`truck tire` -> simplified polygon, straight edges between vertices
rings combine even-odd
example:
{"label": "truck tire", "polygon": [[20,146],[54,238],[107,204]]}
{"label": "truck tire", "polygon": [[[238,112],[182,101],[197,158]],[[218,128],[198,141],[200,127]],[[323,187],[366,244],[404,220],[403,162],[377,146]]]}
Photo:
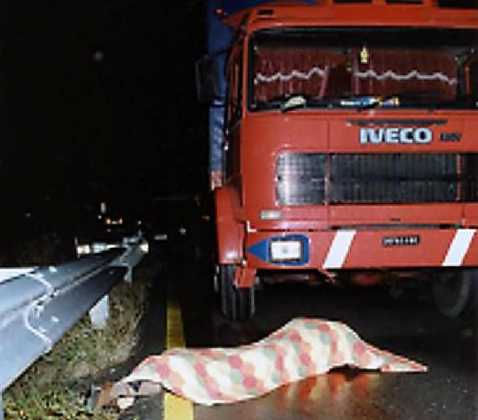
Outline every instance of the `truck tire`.
{"label": "truck tire", "polygon": [[457,270],[459,269],[445,272],[438,275],[434,280],[432,286],[432,293],[435,304],[440,313],[450,318],[457,318],[463,316],[467,317],[472,309],[473,304],[473,300],[474,283],[473,279],[477,277],[477,272],[470,270]]}
{"label": "truck tire", "polygon": [[221,265],[220,268],[219,278],[220,300],[221,311],[229,320],[236,321],[245,321],[249,319],[254,315],[255,309],[255,294],[254,287],[246,288],[237,288],[234,284],[234,278],[236,267],[233,265]]}

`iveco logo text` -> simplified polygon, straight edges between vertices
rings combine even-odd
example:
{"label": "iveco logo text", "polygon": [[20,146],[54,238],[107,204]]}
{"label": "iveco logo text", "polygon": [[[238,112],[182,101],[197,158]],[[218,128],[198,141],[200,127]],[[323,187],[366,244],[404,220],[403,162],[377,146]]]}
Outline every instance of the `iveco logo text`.
{"label": "iveco logo text", "polygon": [[379,144],[383,143],[392,144],[427,144],[432,142],[433,134],[431,130],[427,128],[380,128],[376,129],[372,128],[360,128],[360,144]]}

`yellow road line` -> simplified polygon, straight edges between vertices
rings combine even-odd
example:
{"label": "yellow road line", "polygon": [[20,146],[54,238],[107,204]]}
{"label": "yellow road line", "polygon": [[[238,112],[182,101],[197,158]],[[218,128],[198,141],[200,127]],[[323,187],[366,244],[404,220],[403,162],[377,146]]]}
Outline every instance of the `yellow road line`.
{"label": "yellow road line", "polygon": [[[184,347],[185,345],[182,318],[180,306],[177,302],[171,300],[171,296],[168,296],[167,313],[167,317],[166,321],[167,325],[166,336],[166,350],[175,347]],[[164,392],[164,420],[194,420],[194,413],[193,406],[191,402],[168,392]]]}
{"label": "yellow road line", "polygon": [[167,311],[167,325],[166,348],[169,349],[175,347],[184,347],[185,343],[183,330],[183,326],[181,310],[179,305],[176,301],[168,300]]}

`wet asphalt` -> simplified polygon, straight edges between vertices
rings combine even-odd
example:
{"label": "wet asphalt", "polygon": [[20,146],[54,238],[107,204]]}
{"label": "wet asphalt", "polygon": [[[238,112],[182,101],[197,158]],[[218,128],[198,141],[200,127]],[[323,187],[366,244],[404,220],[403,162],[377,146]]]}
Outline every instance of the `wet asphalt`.
{"label": "wet asphalt", "polygon": [[[391,298],[386,290],[377,288],[338,288],[297,284],[266,285],[257,295],[257,313],[250,321],[243,323],[230,322],[221,315],[212,288],[210,264],[183,252],[173,252],[164,266],[152,295],[152,308],[156,308],[156,319],[150,320],[152,328],[145,330],[145,340],[150,340],[149,349],[161,349],[161,336],[159,324],[164,319],[161,310],[165,297],[162,291],[169,284],[175,291],[181,304],[187,345],[191,347],[232,346],[248,343],[262,338],[295,317],[313,317],[343,321],[352,327],[367,341],[382,348],[415,360],[428,366],[429,373],[409,374],[362,372],[346,368],[285,386],[261,398],[235,404],[211,407],[195,406],[195,420],[222,420],[327,419],[411,420],[415,419],[446,420],[454,419],[471,420],[478,419],[478,391],[477,322],[472,316],[465,320],[450,320],[438,314],[426,292],[410,291],[399,299]],[[150,409],[143,400],[143,409],[135,412],[143,420],[161,419],[157,406]]]}

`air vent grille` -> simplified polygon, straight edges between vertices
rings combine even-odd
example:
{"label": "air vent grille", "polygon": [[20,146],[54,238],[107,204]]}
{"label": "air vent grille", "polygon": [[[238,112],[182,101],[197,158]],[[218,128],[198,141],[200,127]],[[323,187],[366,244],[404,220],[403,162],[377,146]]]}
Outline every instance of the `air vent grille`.
{"label": "air vent grille", "polygon": [[478,155],[474,154],[344,154],[284,153],[277,159],[276,174],[276,192],[279,205],[299,205],[390,203],[474,202],[478,200]]}
{"label": "air vent grille", "polygon": [[334,3],[341,4],[345,4],[366,3],[370,3],[373,1],[371,0],[334,0]]}
{"label": "air vent grille", "polygon": [[[442,8],[459,9],[478,9],[478,0],[438,0],[437,6]],[[392,5],[423,5],[425,1],[421,0],[383,0],[384,3]],[[336,4],[371,4],[373,0],[332,0]]]}
{"label": "air vent grille", "polygon": [[438,5],[443,8],[464,9],[478,9],[478,0],[439,0]]}
{"label": "air vent grille", "polygon": [[386,3],[389,4],[423,4],[423,1],[421,0],[386,0]]}

